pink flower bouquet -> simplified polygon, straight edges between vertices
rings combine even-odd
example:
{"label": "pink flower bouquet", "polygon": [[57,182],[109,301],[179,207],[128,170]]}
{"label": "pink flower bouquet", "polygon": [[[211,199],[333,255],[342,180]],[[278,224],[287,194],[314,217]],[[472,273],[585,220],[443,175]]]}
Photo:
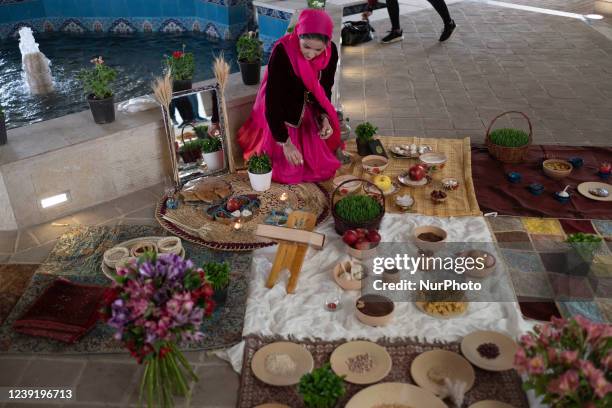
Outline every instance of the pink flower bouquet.
{"label": "pink flower bouquet", "polygon": [[184,260],[174,254],[153,255],[147,254],[138,260],[134,259],[124,266],[118,268],[114,284],[105,295],[103,315],[109,325],[116,329],[115,338],[122,341],[139,363],[146,364],[141,387],[141,401],[145,394],[149,408],[156,402],[164,407],[173,407],[173,395],[187,396],[190,381],[197,381],[197,377],[176,345],[181,340],[197,340],[203,337],[200,327],[204,318],[211,315],[214,309],[213,290],[210,284],[206,282],[204,270],[196,268],[190,260]]}
{"label": "pink flower bouquet", "polygon": [[528,375],[528,380],[524,383],[525,390],[533,389],[538,396],[543,396],[543,402],[557,408],[597,408],[612,407],[612,325],[594,323],[581,316],[569,320],[553,318],[552,323],[536,327],[534,331],[520,337],[520,347],[515,357],[515,365],[519,373]]}

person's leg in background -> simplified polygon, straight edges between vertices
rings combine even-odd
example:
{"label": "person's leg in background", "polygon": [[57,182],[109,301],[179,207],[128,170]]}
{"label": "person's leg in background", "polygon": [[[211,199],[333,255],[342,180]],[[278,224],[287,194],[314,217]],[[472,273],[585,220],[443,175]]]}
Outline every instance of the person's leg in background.
{"label": "person's leg in background", "polygon": [[442,19],[444,24],[444,29],[439,39],[442,42],[447,40],[451,36],[453,32],[456,27],[454,20],[450,17],[450,13],[444,0],[427,0],[433,7],[435,9]]}
{"label": "person's leg in background", "polygon": [[400,26],[399,9],[399,5],[398,0],[387,0],[386,3],[387,9],[392,26],[392,28],[388,35],[384,37],[380,42],[384,44],[387,44],[403,40],[403,34],[402,30]]}

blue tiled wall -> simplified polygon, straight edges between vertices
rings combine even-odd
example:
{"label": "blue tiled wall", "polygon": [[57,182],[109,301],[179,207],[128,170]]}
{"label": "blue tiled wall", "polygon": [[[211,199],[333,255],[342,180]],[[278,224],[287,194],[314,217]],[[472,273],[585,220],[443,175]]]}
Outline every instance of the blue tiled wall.
{"label": "blue tiled wall", "polygon": [[32,27],[36,31],[57,31],[81,33],[91,31],[97,32],[128,33],[139,31],[199,31],[227,39],[234,38],[244,31],[251,17],[249,10],[252,6],[251,0],[0,0],[0,39],[15,35],[18,28],[25,25]]}
{"label": "blue tiled wall", "polygon": [[288,12],[260,6],[256,6],[257,16],[257,21],[259,29],[259,36],[264,44],[264,50],[266,53],[271,51],[275,41],[285,34],[291,20],[292,14]]}

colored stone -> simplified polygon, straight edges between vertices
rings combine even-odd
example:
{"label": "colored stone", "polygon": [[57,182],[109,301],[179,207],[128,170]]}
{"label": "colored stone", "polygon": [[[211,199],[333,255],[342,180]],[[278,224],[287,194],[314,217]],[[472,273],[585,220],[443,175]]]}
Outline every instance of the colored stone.
{"label": "colored stone", "polygon": [[525,226],[525,230],[530,233],[536,234],[557,235],[564,235],[563,230],[558,220],[554,219],[530,218],[522,218],[523,225]]}

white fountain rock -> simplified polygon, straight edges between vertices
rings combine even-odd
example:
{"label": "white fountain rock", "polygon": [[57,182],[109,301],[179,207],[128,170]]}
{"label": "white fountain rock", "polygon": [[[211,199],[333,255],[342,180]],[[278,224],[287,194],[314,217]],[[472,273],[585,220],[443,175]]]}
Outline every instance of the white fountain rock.
{"label": "white fountain rock", "polygon": [[33,36],[32,31],[29,27],[24,27],[19,30],[20,41],[19,46],[22,56],[22,65],[25,75],[26,81],[32,94],[44,94],[53,92],[53,80],[50,69],[50,61],[40,50]]}

